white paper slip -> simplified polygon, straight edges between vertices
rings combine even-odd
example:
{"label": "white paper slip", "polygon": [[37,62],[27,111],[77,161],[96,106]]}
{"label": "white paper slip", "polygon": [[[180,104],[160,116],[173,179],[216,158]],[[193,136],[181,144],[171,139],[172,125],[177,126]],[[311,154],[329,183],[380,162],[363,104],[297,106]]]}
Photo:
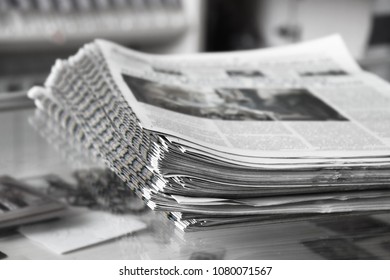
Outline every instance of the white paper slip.
{"label": "white paper slip", "polygon": [[144,229],[147,225],[140,221],[133,215],[115,215],[108,213],[95,211],[75,215],[59,220],[42,224],[33,225],[22,227],[19,231],[28,238],[42,245],[52,251],[59,254],[63,254],[103,242],[115,238]]}

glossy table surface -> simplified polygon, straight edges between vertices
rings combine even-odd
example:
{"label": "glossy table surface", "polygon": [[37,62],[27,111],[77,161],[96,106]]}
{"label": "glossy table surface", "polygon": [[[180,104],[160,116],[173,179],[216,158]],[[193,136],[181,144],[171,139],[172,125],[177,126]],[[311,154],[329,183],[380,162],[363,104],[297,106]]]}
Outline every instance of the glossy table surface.
{"label": "glossy table surface", "polygon": [[[161,214],[146,209],[142,211],[134,211],[134,218],[147,223],[147,228],[141,231],[126,235],[104,243],[62,255],[54,253],[20,234],[17,229],[0,233],[0,251],[4,252],[11,259],[390,259],[390,213],[370,215],[342,216],[312,220],[248,226],[184,233],[179,230]],[[65,160],[61,152],[55,149],[43,139],[30,123],[34,111],[33,109],[0,112],[0,175],[7,175],[36,185],[49,175],[67,178],[81,166]]]}

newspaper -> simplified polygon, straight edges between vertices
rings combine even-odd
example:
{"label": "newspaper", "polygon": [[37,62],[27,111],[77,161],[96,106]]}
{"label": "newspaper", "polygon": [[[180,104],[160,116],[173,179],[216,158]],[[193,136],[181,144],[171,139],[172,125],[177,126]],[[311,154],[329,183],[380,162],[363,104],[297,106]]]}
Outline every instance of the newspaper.
{"label": "newspaper", "polygon": [[115,82],[138,117],[144,128],[168,135],[169,140],[202,151],[235,160],[256,162],[256,158],[284,158],[293,157],[306,158],[321,157],[328,158],[368,157],[389,155],[390,149],[390,86],[374,76],[361,70],[351,57],[339,36],[334,36],[324,39],[276,49],[220,54],[210,54],[187,56],[157,56],[138,53],[105,41],[97,41],[107,62]]}
{"label": "newspaper", "polygon": [[102,161],[153,210],[161,211],[182,230],[196,230],[240,223],[253,223],[312,218],[327,214],[346,214],[390,210],[389,198],[390,164],[390,84],[364,71],[353,61],[340,37],[336,35],[323,39],[281,48],[229,53],[164,56],[136,52],[107,41],[99,40],[85,46],[75,55],[66,60],[57,60],[44,86],[31,89],[29,95],[37,105],[37,127],[45,127],[50,139],[61,139],[61,146],[68,144],[77,156],[85,151],[89,159],[97,158]]}

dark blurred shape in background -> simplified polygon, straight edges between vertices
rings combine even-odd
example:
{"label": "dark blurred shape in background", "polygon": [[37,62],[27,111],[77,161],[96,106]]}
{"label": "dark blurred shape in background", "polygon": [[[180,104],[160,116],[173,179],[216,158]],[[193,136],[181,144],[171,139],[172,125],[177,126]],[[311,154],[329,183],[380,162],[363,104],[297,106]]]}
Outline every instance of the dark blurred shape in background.
{"label": "dark blurred shape in background", "polygon": [[206,14],[206,42],[205,47],[207,51],[223,51],[258,48],[262,44],[258,28],[257,18],[261,1],[255,0],[247,0],[243,1],[231,0],[214,0],[212,1],[207,1],[205,10]]}

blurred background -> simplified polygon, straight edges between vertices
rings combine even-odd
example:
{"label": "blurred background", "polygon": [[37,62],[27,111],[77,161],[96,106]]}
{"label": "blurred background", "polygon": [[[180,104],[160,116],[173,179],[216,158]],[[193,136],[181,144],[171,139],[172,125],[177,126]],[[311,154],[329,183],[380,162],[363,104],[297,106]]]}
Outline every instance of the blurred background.
{"label": "blurred background", "polygon": [[85,43],[97,38],[105,38],[138,50],[156,53],[187,53],[225,51],[260,48],[284,45],[337,33],[342,35],[353,55],[364,68],[390,80],[390,0],[247,0],[243,1],[235,0],[0,0],[0,110],[6,110],[33,105],[26,97],[26,90],[32,86],[42,84],[56,58],[65,58],[72,54]]}

